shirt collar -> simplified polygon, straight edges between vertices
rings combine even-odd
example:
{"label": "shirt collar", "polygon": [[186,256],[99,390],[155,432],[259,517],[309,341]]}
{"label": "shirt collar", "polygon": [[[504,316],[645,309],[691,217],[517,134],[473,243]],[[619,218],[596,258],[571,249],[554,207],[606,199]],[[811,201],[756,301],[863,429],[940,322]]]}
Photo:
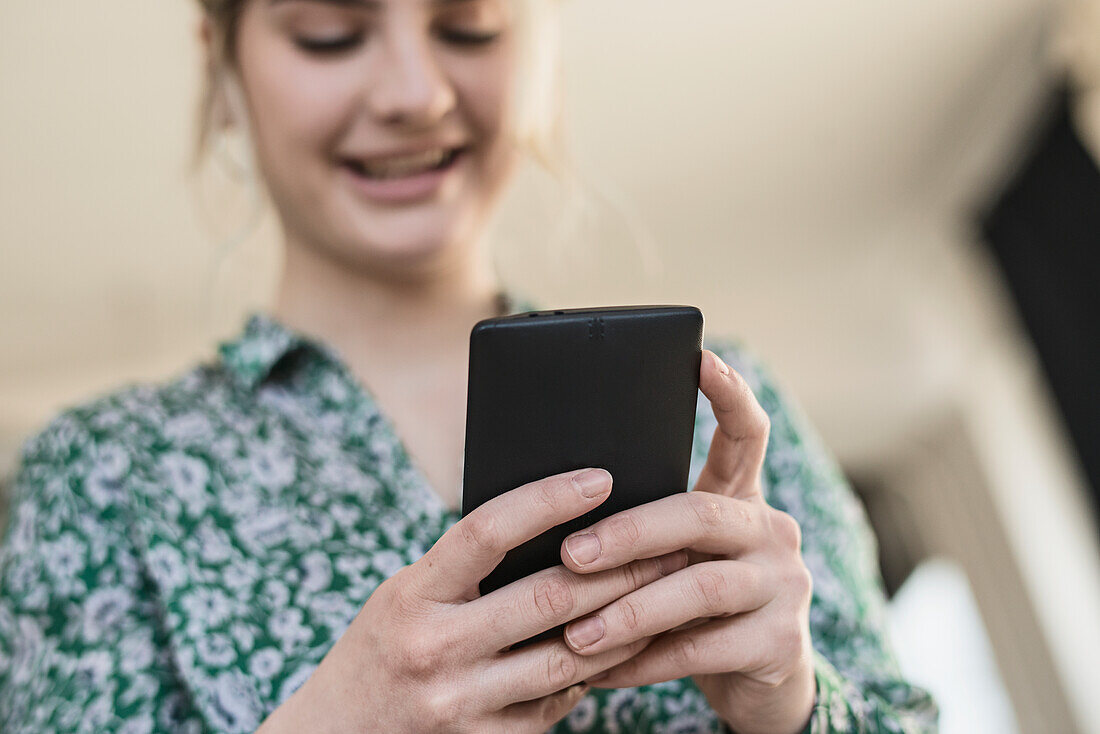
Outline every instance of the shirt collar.
{"label": "shirt collar", "polygon": [[[261,311],[249,312],[242,332],[234,339],[218,344],[218,353],[234,381],[247,390],[253,389],[265,380],[285,356],[300,350],[309,350],[339,363],[339,356],[324,343],[290,328],[268,313]],[[509,315],[538,309],[536,305],[527,298],[505,291],[502,295],[505,315]]]}

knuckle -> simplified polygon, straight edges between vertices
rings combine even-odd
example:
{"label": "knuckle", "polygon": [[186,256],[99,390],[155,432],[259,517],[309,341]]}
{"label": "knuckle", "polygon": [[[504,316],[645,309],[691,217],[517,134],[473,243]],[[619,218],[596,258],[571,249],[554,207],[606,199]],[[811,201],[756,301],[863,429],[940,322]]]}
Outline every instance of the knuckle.
{"label": "knuckle", "polygon": [[532,589],[533,603],[542,619],[550,621],[566,618],[570,615],[575,606],[575,595],[569,583],[559,575],[549,575],[537,579]]}
{"label": "knuckle", "polygon": [[631,513],[625,513],[610,519],[607,524],[606,531],[616,542],[628,547],[635,545],[642,538],[642,529],[636,518]]}
{"label": "knuckle", "polygon": [[706,492],[694,492],[689,494],[692,508],[702,530],[709,535],[714,535],[724,530],[725,514],[723,507],[717,496]]}
{"label": "knuckle", "polygon": [[796,593],[799,600],[804,601],[808,600],[812,597],[813,585],[812,575],[808,568],[803,564],[799,564],[796,570],[790,574],[789,583]]}
{"label": "knuckle", "polygon": [[692,585],[693,591],[700,604],[703,612],[709,615],[716,615],[724,612],[724,601],[728,584],[727,580],[724,574],[718,571],[700,568],[692,575]]}
{"label": "knuckle", "polygon": [[619,621],[625,631],[632,634],[638,631],[641,627],[644,616],[640,605],[636,601],[623,597],[618,602],[618,615]]}
{"label": "knuckle", "polygon": [[777,689],[786,681],[787,677],[783,672],[779,670],[767,669],[753,676],[755,680],[772,689]]}
{"label": "knuckle", "polygon": [[801,654],[803,643],[803,632],[800,624],[795,622],[785,625],[780,635],[779,646],[784,660],[793,660],[798,658]]}
{"label": "knuckle", "polygon": [[461,537],[468,547],[489,554],[495,553],[502,550],[499,523],[494,515],[490,512],[479,512],[475,511],[461,521]]}
{"label": "knuckle", "polygon": [[438,646],[434,635],[428,634],[423,631],[419,634],[412,634],[397,651],[397,662],[400,669],[407,674],[413,677],[422,677],[436,670],[438,666]]}
{"label": "knuckle", "polygon": [[752,412],[753,430],[758,434],[764,436],[768,436],[770,432],[770,418],[767,412],[754,399],[754,409]]}
{"label": "knuckle", "polygon": [[537,709],[536,718],[546,725],[551,725],[564,717],[569,710],[569,704],[572,699],[567,691],[562,691],[552,695],[544,697],[540,702]]}
{"label": "knuckle", "polygon": [[544,480],[535,483],[533,487],[533,497],[535,502],[552,510],[556,509],[560,503],[560,498],[565,494],[563,484],[567,484],[569,480],[548,481]]}
{"label": "knuckle", "polygon": [[690,670],[698,658],[698,648],[695,639],[690,635],[685,634],[678,638],[669,648],[668,654],[670,660],[677,670]]}
{"label": "knuckle", "polygon": [[578,663],[575,655],[563,646],[555,646],[548,655],[546,667],[546,681],[550,691],[555,692],[569,686],[575,681],[578,671]]}
{"label": "knuckle", "polygon": [[424,713],[425,719],[423,723],[428,725],[427,730],[431,731],[454,730],[454,727],[459,726],[464,718],[463,711],[465,698],[453,685],[445,685],[435,689],[426,696]]}
{"label": "knuckle", "polygon": [[625,588],[633,590],[637,589],[646,584],[648,579],[647,566],[640,562],[633,562],[621,568]]}
{"label": "knuckle", "polygon": [[773,509],[771,515],[771,527],[773,535],[782,543],[784,547],[793,550],[800,550],[802,539],[801,527],[797,520],[789,514],[780,510]]}

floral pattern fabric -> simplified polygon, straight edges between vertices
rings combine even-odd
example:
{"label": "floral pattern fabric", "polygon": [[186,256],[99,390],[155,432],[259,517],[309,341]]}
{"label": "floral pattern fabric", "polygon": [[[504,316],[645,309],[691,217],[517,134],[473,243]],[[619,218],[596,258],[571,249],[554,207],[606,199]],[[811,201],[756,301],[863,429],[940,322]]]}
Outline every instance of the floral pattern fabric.
{"label": "floral pattern fabric", "polygon": [[[0,554],[0,729],[11,734],[34,732],[249,732],[306,680],[376,587],[400,568],[417,560],[459,517],[434,494],[367,388],[359,384],[337,352],[257,311],[237,338],[221,343],[218,356],[163,384],[133,384],[66,410],[24,444],[7,533]],[[810,620],[818,691],[808,732],[926,732],[936,729],[937,708],[927,693],[903,680],[885,637],[883,592],[876,562],[876,546],[861,506],[806,421],[761,367],[736,342],[707,343],[746,378],[773,422],[762,479],[768,503],[792,514],[803,527],[803,555],[814,584]],[[630,689],[591,691],[553,732],[720,733],[724,728],[690,678]],[[691,484],[702,469],[715,423],[705,396],[699,393]],[[531,303],[509,300],[509,313],[533,309]]]}

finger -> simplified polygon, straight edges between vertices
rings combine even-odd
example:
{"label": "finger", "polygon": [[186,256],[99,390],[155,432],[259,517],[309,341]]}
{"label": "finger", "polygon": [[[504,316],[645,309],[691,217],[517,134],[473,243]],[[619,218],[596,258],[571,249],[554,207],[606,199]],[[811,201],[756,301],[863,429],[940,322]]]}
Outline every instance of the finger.
{"label": "finger", "polygon": [[618,566],[639,558],[653,557],[684,548],[701,553],[728,555],[738,555],[763,544],[762,528],[765,523],[761,514],[769,508],[762,503],[748,502],[702,491],[693,491],[673,495],[620,512],[596,523],[589,528],[570,535],[563,542],[561,557],[566,567],[579,573],[586,573]]}
{"label": "finger", "polygon": [[527,484],[491,499],[460,520],[442,536],[414,567],[418,570],[417,580],[418,590],[427,598],[443,602],[461,599],[499,564],[505,553],[551,528],[591,510],[605,500],[611,489],[611,475],[603,469],[589,469],[563,473]]}
{"label": "finger", "polygon": [[761,495],[759,479],[767,444],[770,427],[769,418],[740,374],[730,368],[713,352],[706,350],[708,356],[701,360],[700,388],[708,399],[718,423],[712,438],[706,462],[694,489],[743,498]]}
{"label": "finger", "polygon": [[687,555],[683,550],[658,557],[640,560],[598,573],[579,575],[562,566],[541,571],[507,585],[462,607],[464,613],[479,615],[471,618],[484,621],[469,626],[476,630],[476,640],[472,643],[487,653],[497,651],[595,610],[658,579],[683,569],[687,564]]}
{"label": "finger", "polygon": [[517,702],[537,700],[587,679],[619,664],[644,649],[651,640],[643,640],[593,656],[581,656],[574,652],[560,638],[536,643],[502,654],[487,662],[482,678],[486,683],[485,690],[490,691],[488,704],[493,708],[501,708]]}
{"label": "finger", "polygon": [[792,623],[789,631],[779,633],[767,625],[761,614],[748,614],[720,619],[686,630],[661,635],[639,654],[608,670],[606,677],[587,679],[593,687],[614,688],[641,686],[692,675],[735,672],[749,673],[768,669],[779,661],[795,660],[803,653],[808,637]]}
{"label": "finger", "polygon": [[760,609],[775,596],[775,588],[767,583],[766,576],[759,565],[742,561],[722,560],[692,565],[619,598],[594,614],[570,623],[565,629],[565,639],[572,649],[584,655],[596,654],[644,638],[671,630],[700,618],[726,616]]}
{"label": "finger", "polygon": [[527,730],[544,732],[567,715],[591,689],[587,684],[579,683],[559,692],[534,701],[528,701],[512,704],[504,708],[499,714],[500,724],[499,732],[506,734]]}

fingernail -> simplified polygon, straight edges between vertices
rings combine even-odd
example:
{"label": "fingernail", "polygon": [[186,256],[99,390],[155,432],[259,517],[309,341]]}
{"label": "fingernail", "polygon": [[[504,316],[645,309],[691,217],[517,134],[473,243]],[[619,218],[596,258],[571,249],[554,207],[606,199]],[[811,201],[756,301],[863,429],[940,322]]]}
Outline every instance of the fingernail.
{"label": "fingernail", "polygon": [[570,624],[565,631],[566,640],[574,649],[579,650],[594,644],[604,636],[605,627],[601,617],[594,616]]}
{"label": "fingernail", "polygon": [[715,353],[711,352],[713,361],[720,372],[724,375],[729,375],[730,369],[722,359],[718,357]]}
{"label": "fingernail", "polygon": [[574,536],[566,540],[565,545],[566,551],[572,560],[578,565],[585,565],[591,563],[599,557],[601,550],[601,545],[598,537],[590,533]]}
{"label": "fingernail", "polygon": [[583,496],[590,498],[596,497],[604,493],[610,485],[611,475],[606,470],[600,469],[590,469],[573,477],[573,481],[578,485]]}

